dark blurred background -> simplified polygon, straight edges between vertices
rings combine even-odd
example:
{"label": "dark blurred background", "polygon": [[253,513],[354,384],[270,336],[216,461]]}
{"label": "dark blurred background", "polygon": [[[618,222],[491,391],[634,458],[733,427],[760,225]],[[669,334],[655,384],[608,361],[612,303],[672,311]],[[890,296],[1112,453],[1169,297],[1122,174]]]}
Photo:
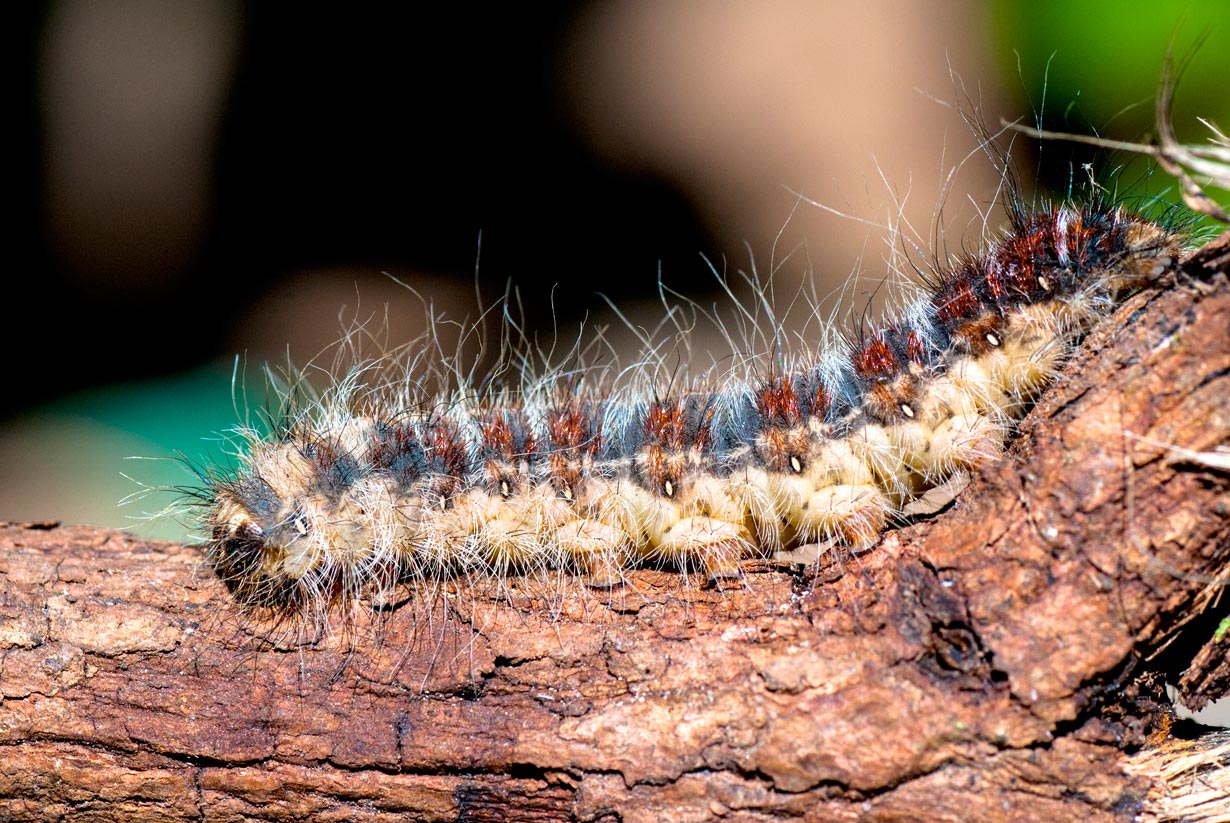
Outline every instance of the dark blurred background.
{"label": "dark blurred background", "polygon": [[[8,389],[0,402],[0,518],[90,522],[178,538],[186,532],[174,518],[138,519],[172,501],[156,495],[121,508],[115,502],[138,487],[122,473],[154,486],[190,480],[177,463],[122,458],[215,455],[246,401],[231,395],[235,355],[255,374],[265,360],[309,359],[339,336],[339,318],[388,313],[391,341],[408,340],[423,329],[422,297],[449,318],[461,319],[514,284],[523,296],[529,327],[548,330],[612,322],[600,291],[634,316],[647,316],[660,278],[683,294],[710,300],[715,282],[700,254],[729,269],[785,261],[777,278],[828,294],[857,272],[875,288],[897,229],[927,245],[940,201],[950,247],[976,242],[998,175],[980,156],[953,103],[976,104],[993,129],[1003,117],[1126,140],[1147,134],[1163,56],[1172,38],[1180,55],[1208,31],[1178,91],[1176,123],[1184,140],[1204,140],[1197,114],[1230,127],[1230,3],[1080,3],[828,3],[588,2],[512,4],[391,12],[383,6],[135,0],[72,0],[16,6],[9,14],[25,48],[8,119],[16,170],[9,188],[15,204],[3,340]],[[1042,188],[1062,192],[1091,156],[1065,145],[1017,141],[1015,152],[1026,175],[1042,170]],[[1123,175],[1143,191],[1164,194],[1169,183],[1142,168]],[[847,215],[837,216],[798,199],[800,194]]]}

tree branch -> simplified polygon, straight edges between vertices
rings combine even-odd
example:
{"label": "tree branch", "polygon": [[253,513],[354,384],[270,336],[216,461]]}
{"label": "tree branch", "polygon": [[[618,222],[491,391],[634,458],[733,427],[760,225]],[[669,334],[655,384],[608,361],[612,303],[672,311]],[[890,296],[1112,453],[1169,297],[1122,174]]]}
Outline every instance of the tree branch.
{"label": "tree branch", "polygon": [[1230,442],[1230,301],[1224,237],[1190,264],[1192,273],[1221,253],[1223,262],[1166,290],[1139,294],[1088,338],[1065,377],[1030,414],[1007,458],[981,472],[945,513],[889,534],[862,556],[832,552],[808,570],[767,562],[749,568],[742,586],[723,591],[687,586],[678,574],[643,570],[614,594],[529,582],[498,592],[460,584],[416,596],[321,639],[239,618],[194,549],[88,528],[0,528],[0,819],[41,820],[65,816],[123,819],[707,820],[1132,820],[1165,789],[1165,769],[1131,750],[1157,753],[1172,726],[1161,683],[1179,682],[1189,703],[1225,694],[1226,557],[1230,552],[1230,473],[1198,458]]}

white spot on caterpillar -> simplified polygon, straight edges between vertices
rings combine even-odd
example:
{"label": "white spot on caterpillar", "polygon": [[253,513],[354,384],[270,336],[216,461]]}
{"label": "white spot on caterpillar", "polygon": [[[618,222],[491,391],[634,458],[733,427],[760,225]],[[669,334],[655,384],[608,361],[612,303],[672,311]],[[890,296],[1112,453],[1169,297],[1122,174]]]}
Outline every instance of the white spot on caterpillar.
{"label": "white spot on caterpillar", "polygon": [[1055,242],[1058,261],[1061,266],[1067,266],[1069,262],[1069,251],[1067,239],[1067,231],[1073,217],[1071,211],[1066,208],[1059,208],[1055,218]]}

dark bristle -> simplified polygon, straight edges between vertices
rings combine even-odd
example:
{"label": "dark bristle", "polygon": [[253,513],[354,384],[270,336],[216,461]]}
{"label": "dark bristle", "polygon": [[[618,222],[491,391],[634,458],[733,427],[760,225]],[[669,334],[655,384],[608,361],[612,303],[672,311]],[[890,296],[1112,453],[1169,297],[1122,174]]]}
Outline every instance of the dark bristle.
{"label": "dark bristle", "polygon": [[256,520],[266,530],[273,528],[283,507],[284,503],[271,486],[260,475],[248,475],[229,485],[229,492]]}
{"label": "dark bristle", "polygon": [[236,601],[251,607],[291,613],[297,613],[305,599],[296,582],[281,575],[271,577],[265,571],[269,542],[268,537],[250,526],[241,526],[232,533],[220,528],[215,530],[209,553],[216,573]]}
{"label": "dark bristle", "polygon": [[534,437],[525,419],[523,409],[516,408],[486,412],[478,421],[480,433],[478,457],[486,477],[488,491],[506,498],[523,490],[527,479],[519,469],[520,461],[527,461],[534,457]]}
{"label": "dark bristle", "polygon": [[791,376],[776,375],[769,378],[756,389],[755,396],[756,420],[752,428],[758,459],[770,471],[795,474],[802,472],[806,465],[806,457],[809,447],[809,435],[804,426],[809,419],[816,418],[823,419],[829,407],[830,393],[818,375],[810,372]]}
{"label": "dark bristle", "polygon": [[331,498],[337,498],[351,487],[360,475],[359,463],[352,455],[339,449],[333,444],[326,441],[310,441],[301,445],[300,452],[309,460],[315,476],[313,488]]}
{"label": "dark bristle", "polygon": [[672,497],[679,493],[686,478],[690,452],[704,453],[712,446],[712,429],[714,414],[712,394],[688,393],[674,401],[660,400],[650,405],[644,420],[643,432],[644,440],[639,450],[642,469],[641,480],[645,487],[662,496]]}
{"label": "dark bristle", "polygon": [[877,332],[864,342],[863,346],[853,354],[852,363],[856,374],[865,381],[887,380],[899,372],[899,364],[896,352],[883,332]]}
{"label": "dark bristle", "polygon": [[597,451],[599,445],[594,432],[594,421],[589,408],[581,403],[570,406],[552,409],[546,414],[547,449],[552,452],[560,450],[578,450]]}
{"label": "dark bristle", "polygon": [[401,489],[410,489],[421,478],[427,475],[429,467],[426,451],[409,424],[377,421],[373,426],[368,458],[369,463],[374,470],[389,474]]}
{"label": "dark bristle", "polygon": [[579,401],[549,409],[545,415],[545,442],[542,449],[546,453],[548,479],[557,494],[571,503],[583,479],[587,460],[599,452],[604,443],[597,432],[596,410],[583,402]]}
{"label": "dark bristle", "polygon": [[793,381],[781,376],[774,376],[764,383],[756,392],[755,404],[763,425],[770,426],[798,426],[802,419],[799,401]]}
{"label": "dark bristle", "polygon": [[678,401],[659,401],[651,405],[645,419],[644,432],[646,444],[659,446],[672,451],[683,451],[689,448],[705,449],[709,443],[713,418],[712,395],[697,393],[684,394]]}
{"label": "dark bristle", "polygon": [[833,408],[833,394],[821,375],[813,371],[798,375],[795,379],[795,392],[799,403],[800,413],[806,418],[815,418],[821,421],[826,420]]}
{"label": "dark bristle", "polygon": [[250,579],[258,574],[263,562],[264,540],[260,533],[250,526],[243,526],[233,531],[220,526],[214,529],[213,556],[214,566],[220,578],[224,580],[232,591],[241,582]]}
{"label": "dark bristle", "polygon": [[948,328],[984,314],[987,308],[978,295],[977,283],[983,279],[980,260],[968,259],[959,265],[950,276],[938,281],[930,297],[930,301],[937,323],[943,328]]}
{"label": "dark bristle", "polygon": [[459,434],[456,424],[444,418],[437,418],[426,425],[422,431],[429,468],[433,472],[455,478],[464,478],[469,470],[469,462],[465,445]]}
{"label": "dark bristle", "polygon": [[910,329],[905,334],[904,346],[906,359],[911,363],[918,366],[924,366],[929,365],[929,351],[922,338],[916,330]]}
{"label": "dark bristle", "polygon": [[522,409],[519,407],[489,412],[479,418],[478,422],[480,431],[479,452],[480,459],[496,459],[511,461],[532,456],[535,450],[535,438]]}

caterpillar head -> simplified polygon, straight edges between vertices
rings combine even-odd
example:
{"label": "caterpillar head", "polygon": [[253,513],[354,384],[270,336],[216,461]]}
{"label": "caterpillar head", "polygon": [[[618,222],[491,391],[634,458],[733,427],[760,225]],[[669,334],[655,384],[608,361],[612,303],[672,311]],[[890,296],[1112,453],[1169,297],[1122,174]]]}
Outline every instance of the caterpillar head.
{"label": "caterpillar head", "polygon": [[257,476],[250,476],[234,482],[219,485],[206,517],[210,538],[208,557],[216,573],[236,599],[245,605],[266,608],[299,608],[302,595],[299,584],[310,562],[309,524],[304,512],[291,511],[269,483]]}

